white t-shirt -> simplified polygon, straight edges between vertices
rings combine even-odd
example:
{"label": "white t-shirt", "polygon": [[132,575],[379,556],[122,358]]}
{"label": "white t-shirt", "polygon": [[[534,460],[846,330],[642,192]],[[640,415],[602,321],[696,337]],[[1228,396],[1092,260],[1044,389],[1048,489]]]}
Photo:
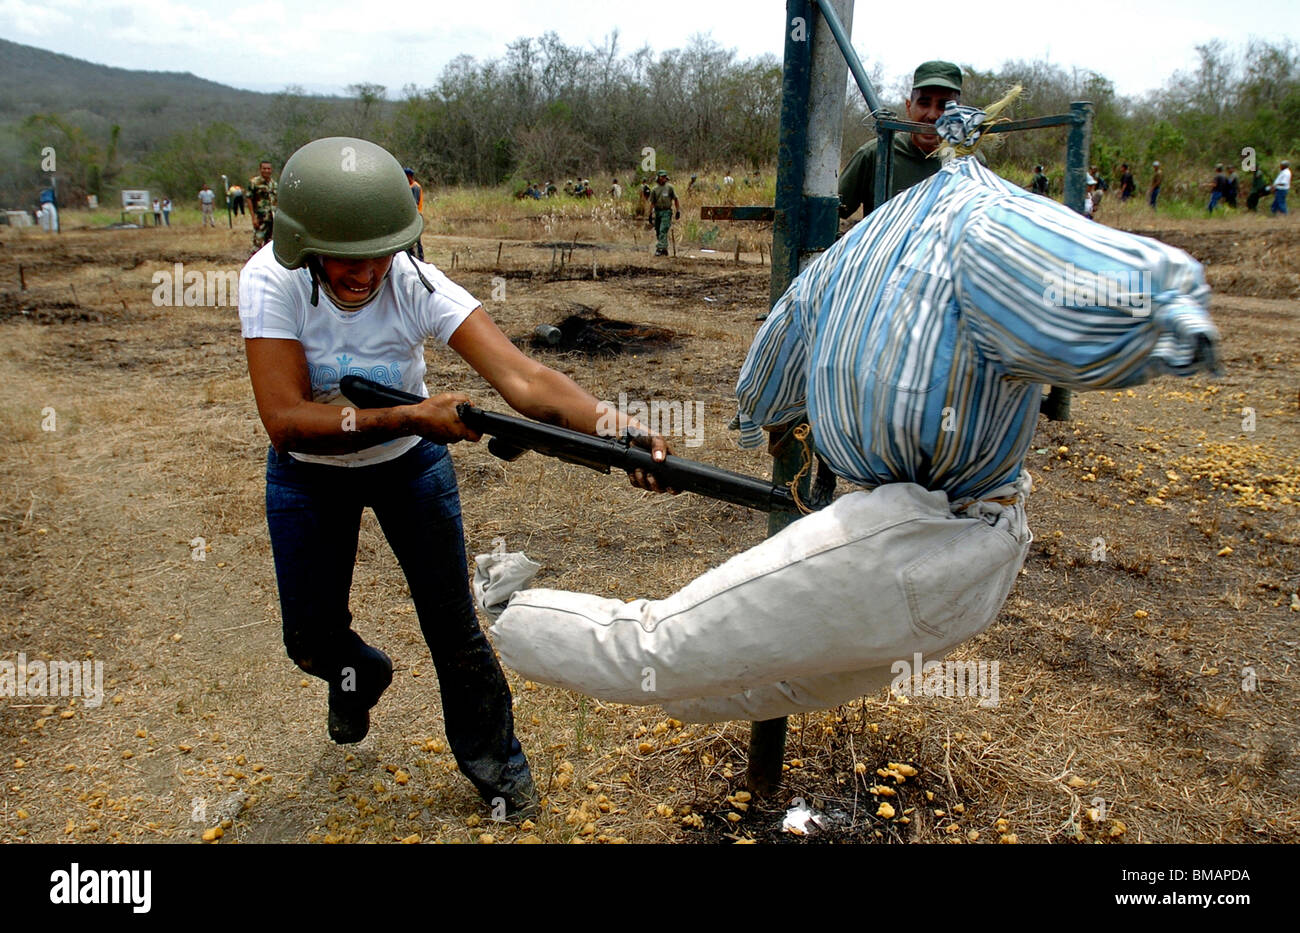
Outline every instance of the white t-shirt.
{"label": "white t-shirt", "polygon": [[[246,263],[239,278],[239,311],[243,338],[295,339],[302,344],[308,363],[313,402],[345,406],[349,404],[339,391],[340,377],[353,373],[425,398],[430,396],[425,386],[424,340],[432,336],[444,345],[480,302],[431,264],[418,264],[435,291],[431,294],[420,281],[409,253],[396,254],[380,293],[368,306],[351,313],[335,307],[322,287],[317,307],[311,307],[311,280],[307,268],[288,270],[275,261],[270,242]],[[322,455],[291,452],[292,457],[308,462],[348,466],[368,465],[396,458],[419,443],[418,435],[395,439],[347,454]]]}
{"label": "white t-shirt", "polygon": [[215,193],[209,189],[204,189],[199,192],[198,197],[202,205],[211,205],[215,200]]}
{"label": "white t-shirt", "polygon": [[1274,189],[1289,190],[1291,179],[1291,171],[1289,167],[1281,170],[1275,180],[1273,184]]}

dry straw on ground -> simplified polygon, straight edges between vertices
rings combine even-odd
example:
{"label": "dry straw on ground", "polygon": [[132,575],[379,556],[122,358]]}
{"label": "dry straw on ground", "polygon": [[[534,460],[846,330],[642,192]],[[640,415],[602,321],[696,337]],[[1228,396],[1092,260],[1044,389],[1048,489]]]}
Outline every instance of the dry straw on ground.
{"label": "dry straw on ground", "polygon": [[[1159,234],[1210,260],[1216,315],[1226,334],[1226,375],[1077,397],[1073,424],[1042,424],[1027,466],[1038,484],[1029,511],[1037,540],[1020,581],[995,625],[956,656],[1000,663],[1001,703],[992,709],[964,699],[874,697],[792,720],[783,793],[767,801],[742,794],[748,725],[682,726],[656,710],[609,705],[510,677],[520,735],[547,796],[547,811],[526,826],[495,824],[456,771],[442,732],[436,680],[398,568],[371,515],[364,519],[351,603],[357,629],[397,660],[397,677],[361,746],[339,749],[325,737],[325,691],[285,658],[262,503],[265,437],[248,390],[235,308],[154,308],[150,275],[178,260],[203,270],[239,267],[248,231],[163,230],[5,235],[8,259],[0,281],[0,655],[105,661],[106,703],[7,700],[0,721],[0,840],[196,840],[226,821],[219,843],[270,841],[800,841],[778,827],[795,795],[838,820],[818,841],[1050,842],[1296,841],[1300,834],[1296,709],[1297,439],[1294,233],[1258,218],[1161,223]],[[766,303],[768,269],[755,251],[707,253],[680,245],[677,259],[653,260],[644,231],[630,221],[558,218],[548,233],[505,208],[454,236],[425,236],[427,255],[481,297],[509,336],[525,339],[539,323],[558,323],[574,304],[680,333],[679,347],[605,357],[532,350],[603,398],[700,400],[706,412],[704,444],[689,455],[735,470],[764,473],[765,457],[736,449],[726,428],[736,373]],[[498,536],[545,565],[538,583],[626,597],[663,595],[763,537],[763,517],[696,497],[654,498],[610,477],[532,456],[504,465],[479,445],[455,448],[470,552],[483,553]],[[489,408],[505,407],[449,350],[428,348],[430,388],[464,388]],[[567,243],[576,258],[552,272],[553,243]],[[41,431],[43,408],[56,409],[58,430]],[[1256,412],[1255,430],[1242,432],[1245,407]],[[23,263],[29,290],[19,293],[15,265]],[[490,300],[495,280],[505,280],[504,301]]]}

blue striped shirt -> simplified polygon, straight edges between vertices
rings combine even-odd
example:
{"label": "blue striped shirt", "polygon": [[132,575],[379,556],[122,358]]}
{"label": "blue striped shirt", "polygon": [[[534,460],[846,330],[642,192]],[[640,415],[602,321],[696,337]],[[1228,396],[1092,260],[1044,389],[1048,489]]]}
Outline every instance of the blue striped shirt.
{"label": "blue striped shirt", "polygon": [[862,486],[906,481],[947,492],[951,500],[979,498],[1017,478],[1035,431],[1043,384],[1084,390],[1135,385],[1164,372],[1185,375],[1212,366],[1218,335],[1207,313],[1209,293],[1200,264],[1179,249],[1087,220],[1062,205],[1017,188],[968,157],[951,160],[939,173],[889,201],[808,266],[778,301],[751,346],[737,385],[742,447],[756,447],[764,440],[760,427],[786,424],[806,413],[820,454],[835,473]]}

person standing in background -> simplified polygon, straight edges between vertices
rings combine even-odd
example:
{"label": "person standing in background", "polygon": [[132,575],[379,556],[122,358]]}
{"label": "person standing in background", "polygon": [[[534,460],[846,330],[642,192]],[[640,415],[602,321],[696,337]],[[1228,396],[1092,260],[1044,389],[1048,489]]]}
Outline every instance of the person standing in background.
{"label": "person standing in background", "polygon": [[[950,62],[936,60],[922,63],[914,71],[911,91],[904,104],[906,119],[913,122],[932,124],[942,115],[948,101],[961,102],[963,76],[960,67]],[[890,185],[886,195],[888,199],[937,173],[940,167],[939,159],[929,157],[939,147],[940,139],[933,133],[896,133],[893,138]],[[861,206],[864,218],[878,206],[875,201],[875,179],[878,144],[874,137],[854,152],[841,173],[838,188],[840,219],[849,218]]]}
{"label": "person standing in background", "polygon": [[1274,193],[1274,200],[1270,207],[1270,214],[1287,214],[1287,200],[1291,179],[1291,172],[1288,161],[1284,160],[1280,163],[1280,172],[1269,189]]}
{"label": "person standing in background", "polygon": [[1149,205],[1154,211],[1157,207],[1157,202],[1163,178],[1163,170],[1159,161],[1153,161],[1153,170],[1152,183],[1149,195]]}
{"label": "person standing in background", "polygon": [[1212,214],[1216,205],[1224,198],[1227,188],[1227,177],[1225,173],[1223,164],[1217,164],[1215,170],[1214,178],[1210,184],[1211,196],[1209,204],[1206,212]]}
{"label": "person standing in background", "polygon": [[272,163],[268,160],[261,160],[259,167],[259,175],[251,178],[248,193],[248,204],[254,229],[253,238],[253,251],[256,252],[272,239],[274,216],[278,200],[278,185],[272,177]]}
{"label": "person standing in background", "polygon": [[674,188],[668,181],[669,177],[666,171],[660,170],[655,178],[657,182],[650,195],[650,205],[653,212],[652,224],[657,233],[656,256],[667,256],[669,231],[676,210],[676,219],[680,219],[680,204]]}
{"label": "person standing in background", "polygon": [[1226,171],[1226,178],[1224,200],[1227,206],[1235,209],[1238,206],[1237,201],[1239,190],[1239,182],[1234,167],[1229,166]]}
{"label": "person standing in background", "polygon": [[[423,203],[422,186],[416,181],[412,167],[405,167],[404,171],[410,189],[416,205],[417,211],[422,217]],[[416,258],[423,261],[424,255],[421,238],[417,238],[412,250]]]}
{"label": "person standing in background", "polygon": [[1034,193],[1044,196],[1048,194],[1049,181],[1043,170],[1043,165],[1035,165],[1035,172],[1029,189]]}
{"label": "person standing in background", "polygon": [[1268,186],[1264,172],[1262,170],[1256,169],[1253,174],[1251,189],[1246,200],[1246,207],[1248,211],[1256,212],[1258,207],[1259,202],[1268,190]]}
{"label": "person standing in background", "polygon": [[1135,192],[1136,185],[1134,177],[1129,167],[1128,163],[1121,163],[1120,190],[1120,197],[1122,202],[1131,198]]}
{"label": "person standing in background", "polygon": [[214,212],[215,194],[208,184],[204,183],[198,195],[201,206],[202,219],[201,223],[201,227],[210,226],[215,227]]}

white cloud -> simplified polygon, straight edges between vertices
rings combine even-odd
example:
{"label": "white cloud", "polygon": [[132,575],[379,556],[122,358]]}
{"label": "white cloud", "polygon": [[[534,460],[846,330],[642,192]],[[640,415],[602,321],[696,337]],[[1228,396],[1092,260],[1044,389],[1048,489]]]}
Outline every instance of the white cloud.
{"label": "white cloud", "polygon": [[61,11],[52,9],[45,4],[23,0],[0,0],[0,32],[15,36],[23,36],[31,38],[54,38],[61,30],[69,27],[73,22],[72,17]]}

